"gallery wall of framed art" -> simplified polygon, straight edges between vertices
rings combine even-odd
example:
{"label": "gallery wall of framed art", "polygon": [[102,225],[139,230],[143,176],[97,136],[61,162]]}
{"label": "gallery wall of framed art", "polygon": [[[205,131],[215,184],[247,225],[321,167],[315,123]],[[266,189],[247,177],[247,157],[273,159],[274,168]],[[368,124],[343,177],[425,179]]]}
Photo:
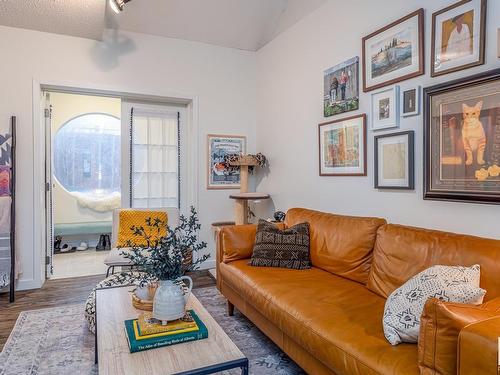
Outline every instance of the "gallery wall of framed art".
{"label": "gallery wall of framed art", "polygon": [[[393,222],[489,236],[500,236],[498,229],[492,223],[499,214],[498,207],[469,200],[452,201],[445,198],[439,201],[424,198],[424,89],[457,80],[466,80],[470,77],[500,67],[497,49],[497,30],[500,26],[500,2],[487,0],[484,28],[484,63],[432,77],[432,37],[433,13],[442,12],[443,21],[456,17],[442,11],[462,0],[379,0],[375,2],[343,2],[340,16],[337,2],[329,2],[316,12],[264,48],[258,57],[260,66],[264,68],[264,76],[260,81],[262,117],[266,123],[258,125],[257,147],[271,157],[274,173],[260,182],[259,189],[276,192],[275,197],[280,207],[291,207],[297,204],[327,211],[358,215],[382,215]],[[337,125],[345,118],[366,114],[366,174],[348,176],[331,172],[327,168],[336,162],[324,158],[325,148],[318,140],[318,124],[335,121]],[[423,75],[418,65],[398,60],[396,52],[402,52],[407,46],[406,36],[392,39],[372,52],[383,52],[374,62],[383,61],[385,56],[390,67],[389,72],[375,77],[379,81],[370,80],[366,66],[368,53],[363,57],[363,38],[373,45],[385,39],[383,32],[389,30],[394,34],[405,23],[395,22],[416,13],[412,18],[415,25],[422,19],[422,39]],[[359,55],[359,108],[348,112],[324,113],[332,95],[328,91],[337,85],[325,86],[325,72]],[[413,166],[414,178],[413,185],[406,184],[407,179],[396,178],[412,166],[393,169],[383,177],[384,170],[376,172],[375,159],[384,155],[376,155],[376,141],[395,141],[388,136],[403,132],[413,132]],[[374,116],[372,109],[372,96],[387,90],[395,90],[399,86],[399,126],[372,129]],[[394,166],[402,166],[402,149],[406,150],[406,144],[387,147],[397,156],[386,158],[386,162],[395,162]],[[450,37],[453,30],[460,34],[465,28],[458,29],[461,20],[455,20],[452,27],[444,21],[441,25]],[[400,70],[398,62],[415,69],[409,78]],[[416,35],[421,31],[415,26],[406,28],[407,34]],[[351,14],[356,14],[356,22],[343,22]],[[387,115],[386,106],[373,106],[384,110],[382,118]],[[460,130],[464,116],[456,121]],[[486,117],[484,105],[479,116]],[[420,58],[420,52],[411,57]],[[478,176],[485,178],[484,170]],[[327,125],[321,128],[327,133]],[[379,181],[377,185],[375,179],[378,174]],[[304,190],[313,193],[304,195]]]}

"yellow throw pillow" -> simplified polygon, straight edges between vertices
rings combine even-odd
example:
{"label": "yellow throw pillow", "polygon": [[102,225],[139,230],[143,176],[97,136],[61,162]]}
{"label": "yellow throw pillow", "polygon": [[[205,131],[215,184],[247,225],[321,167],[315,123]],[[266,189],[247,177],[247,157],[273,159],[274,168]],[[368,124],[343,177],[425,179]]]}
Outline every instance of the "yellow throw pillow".
{"label": "yellow throw pillow", "polygon": [[[142,226],[147,236],[150,236],[150,242],[157,240],[167,235],[166,225],[168,221],[167,213],[163,211],[152,211],[130,210],[122,210],[119,214],[119,226],[117,243],[116,247],[120,248],[123,247],[128,247],[129,241],[136,246],[147,246],[147,239],[140,235],[134,235],[134,231],[131,229],[133,226],[140,227]],[[160,227],[160,231],[156,228],[150,228],[145,221],[150,217],[153,223],[155,219],[159,219],[164,225]]]}

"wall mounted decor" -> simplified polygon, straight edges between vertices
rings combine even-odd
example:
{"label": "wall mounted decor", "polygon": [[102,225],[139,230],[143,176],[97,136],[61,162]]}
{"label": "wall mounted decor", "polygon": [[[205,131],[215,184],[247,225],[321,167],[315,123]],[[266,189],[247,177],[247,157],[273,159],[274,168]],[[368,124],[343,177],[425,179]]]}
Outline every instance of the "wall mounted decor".
{"label": "wall mounted decor", "polygon": [[[0,136],[0,289],[9,286],[9,301],[14,303],[15,297],[15,286],[16,280],[20,271],[16,248],[15,237],[15,224],[16,220],[15,203],[16,172],[15,168],[16,162],[16,126],[17,118],[11,115],[9,122],[2,120],[0,128],[1,133]],[[11,125],[6,127],[7,123]]]}
{"label": "wall mounted decor", "polygon": [[500,58],[500,28],[498,28],[497,31],[497,57]]}
{"label": "wall mounted decor", "polygon": [[207,185],[207,189],[240,189],[240,169],[230,168],[225,164],[225,156],[232,154],[242,154],[246,153],[246,137],[242,136],[224,135],[208,134],[207,138],[208,156]]}
{"label": "wall mounted decor", "polygon": [[424,198],[428,199],[500,204],[500,68],[485,73],[427,88],[424,91],[424,120],[425,124],[424,139]]}
{"label": "wall mounted decor", "polygon": [[378,130],[397,127],[399,126],[399,89],[398,85],[393,87],[384,89],[371,95],[371,129],[375,131]]}
{"label": "wall mounted decor", "polygon": [[381,135],[374,138],[375,158],[375,170],[374,185],[376,189],[405,189],[414,190],[414,131],[401,132]]}
{"label": "wall mounted decor", "polygon": [[409,89],[402,90],[401,97],[401,101],[400,112],[401,116],[406,117],[418,115],[420,114],[420,105],[421,87],[417,86]]}
{"label": "wall mounted decor", "polygon": [[475,66],[484,64],[485,60],[485,54],[486,0],[463,0],[433,14],[432,19],[431,75],[433,77],[469,68]]}
{"label": "wall mounted decor", "polygon": [[424,10],[420,9],[370,34],[362,39],[363,59],[363,91],[366,92],[380,88],[401,81],[424,74],[425,70],[424,53]]}
{"label": "wall mounted decor", "polygon": [[366,114],[355,116],[323,123],[319,125],[319,172],[320,176],[366,176]]}
{"label": "wall mounted decor", "polygon": [[326,117],[342,113],[359,109],[359,57],[355,57],[331,68],[324,72],[324,116]]}

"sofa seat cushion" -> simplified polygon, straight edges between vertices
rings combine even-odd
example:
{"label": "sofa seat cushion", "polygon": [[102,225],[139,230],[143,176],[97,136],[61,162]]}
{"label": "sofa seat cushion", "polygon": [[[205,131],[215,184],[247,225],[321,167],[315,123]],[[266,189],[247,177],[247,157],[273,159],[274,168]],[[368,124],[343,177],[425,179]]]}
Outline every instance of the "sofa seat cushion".
{"label": "sofa seat cushion", "polygon": [[382,327],[382,318],[385,300],[360,284],[316,268],[305,270],[295,270],[275,268],[256,268],[248,265],[249,260],[239,260],[228,264],[221,264],[219,269],[222,283],[233,289],[292,339],[336,373],[341,374],[418,374],[417,359],[417,346],[413,344],[402,344],[393,348],[385,339]]}

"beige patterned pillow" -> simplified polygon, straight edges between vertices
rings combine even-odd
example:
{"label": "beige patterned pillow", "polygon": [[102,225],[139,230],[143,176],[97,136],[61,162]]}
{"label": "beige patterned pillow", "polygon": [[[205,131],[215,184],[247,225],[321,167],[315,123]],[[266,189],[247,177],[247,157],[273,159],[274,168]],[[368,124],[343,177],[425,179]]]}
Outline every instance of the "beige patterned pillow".
{"label": "beige patterned pillow", "polygon": [[392,345],[396,345],[402,342],[417,343],[420,329],[420,320],[426,301],[430,298],[437,298],[443,301],[477,305],[482,303],[486,291],[479,287],[480,279],[480,265],[475,265],[468,267],[435,265],[421,272],[413,277],[391,294],[386,301],[383,319],[383,328],[385,336]]}
{"label": "beige patterned pillow", "polygon": [[301,223],[289,228],[282,230],[275,225],[264,220],[259,220],[256,236],[256,239],[250,264],[253,266],[272,267],[277,267],[295,269],[307,269],[311,267],[309,248],[309,223]]}

